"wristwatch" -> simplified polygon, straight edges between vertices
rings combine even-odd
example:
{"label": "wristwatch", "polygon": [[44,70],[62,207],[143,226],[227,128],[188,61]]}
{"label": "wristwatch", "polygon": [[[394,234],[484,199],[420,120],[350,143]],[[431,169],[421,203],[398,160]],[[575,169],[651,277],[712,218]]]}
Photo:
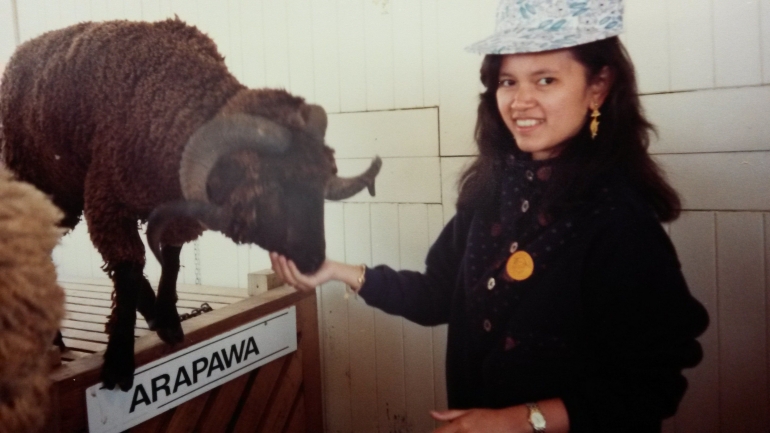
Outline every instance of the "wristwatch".
{"label": "wristwatch", "polygon": [[526,405],[529,410],[529,415],[528,420],[533,428],[535,433],[546,433],[546,421],[541,411],[536,403],[527,403]]}

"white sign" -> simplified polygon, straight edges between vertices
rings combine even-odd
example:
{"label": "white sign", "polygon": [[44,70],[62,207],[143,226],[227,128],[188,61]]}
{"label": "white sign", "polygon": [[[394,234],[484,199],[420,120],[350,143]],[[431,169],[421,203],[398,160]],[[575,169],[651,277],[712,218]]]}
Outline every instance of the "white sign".
{"label": "white sign", "polygon": [[292,307],[272,314],[138,368],[135,372],[133,386],[128,392],[103,389],[101,383],[90,387],[86,391],[89,433],[108,433],[121,432],[170,409],[256,368],[295,351],[297,347],[296,308]]}

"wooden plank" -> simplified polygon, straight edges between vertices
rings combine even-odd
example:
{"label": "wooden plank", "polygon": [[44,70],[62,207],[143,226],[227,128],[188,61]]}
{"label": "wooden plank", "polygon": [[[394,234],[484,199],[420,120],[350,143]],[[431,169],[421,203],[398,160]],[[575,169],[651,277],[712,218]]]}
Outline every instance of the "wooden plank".
{"label": "wooden plank", "polygon": [[[377,402],[376,370],[374,310],[366,304],[363,298],[354,296],[348,299],[348,334],[350,353],[355,355],[355,359],[348,360],[350,376],[352,423],[352,431],[358,433],[378,433]],[[345,252],[346,262],[353,264],[363,263],[371,267],[371,245],[370,204],[346,204],[344,208]]]}
{"label": "wooden plank", "polygon": [[[766,320],[766,335],[770,339],[770,213],[764,213],[764,243],[765,271],[765,285],[766,303],[765,310],[767,315]],[[767,386],[768,393],[765,406],[770,406],[770,371],[768,371],[767,376],[768,383]],[[768,341],[767,344],[766,360],[770,361],[770,341]],[[767,366],[768,370],[770,370],[770,366]]]}
{"label": "wooden plank", "polygon": [[[83,305],[74,304],[66,303],[65,306],[65,311],[70,312],[87,313],[85,314],[100,315],[107,317],[111,312],[111,308],[107,307],[102,307]],[[177,310],[179,314],[188,313],[192,311],[192,308],[183,307],[177,306]]]}
{"label": "wooden plank", "polygon": [[268,407],[271,396],[275,390],[276,386],[280,386],[280,381],[285,368],[292,356],[285,356],[263,366],[257,371],[255,379],[251,387],[248,392],[244,406],[245,410],[241,411],[232,431],[234,433],[243,433],[256,431],[261,423]]}
{"label": "wooden plank", "polygon": [[83,358],[83,357],[92,355],[90,354],[92,353],[80,351],[72,349],[68,349],[61,353],[61,357],[62,361],[71,361]]}
{"label": "wooden plank", "polygon": [[251,374],[243,374],[218,387],[215,394],[211,395],[212,402],[201,422],[198,428],[202,432],[225,432],[238,407],[238,403],[244,396],[244,392],[250,379]]}
{"label": "wooden plank", "polygon": [[106,349],[106,344],[92,342],[73,339],[67,338],[62,338],[66,346],[76,350],[92,352],[98,352],[102,351]]}
{"label": "wooden plank", "polygon": [[284,430],[289,421],[294,404],[297,399],[302,383],[302,351],[298,349],[298,351],[289,356],[288,363],[273,394],[269,407],[265,414],[263,423],[260,425],[259,430],[267,432],[280,432]]}
{"label": "wooden plank", "polygon": [[331,114],[329,117],[329,126],[327,131],[326,140],[335,150],[336,159],[362,158],[369,159],[376,155],[384,158],[407,157],[430,157],[439,155],[438,129],[438,108],[422,109]]}
{"label": "wooden plank", "polygon": [[185,433],[194,431],[205,406],[212,392],[206,392],[190,400],[175,408],[174,413],[166,429],[167,433]]}
{"label": "wooden plank", "polygon": [[[351,413],[353,395],[351,391],[349,321],[348,302],[346,298],[346,287],[344,283],[333,281],[325,284],[319,289],[323,324],[322,331],[322,339],[324,373],[325,431],[349,433],[353,433]],[[325,230],[327,242],[327,258],[334,260],[345,261],[345,232],[344,211],[342,203],[327,203],[325,207]]]}
{"label": "wooden plank", "polygon": [[717,433],[719,424],[719,320],[716,267],[716,237],[715,214],[711,212],[683,212],[679,219],[670,225],[670,236],[676,248],[683,272],[691,292],[707,309],[710,319],[710,326],[699,339],[705,357],[695,369],[684,371],[689,383],[687,392],[679,407],[676,417],[677,432],[683,433],[694,431],[706,433]]}
{"label": "wooden plank", "polygon": [[669,32],[668,16],[666,4],[667,0],[626,0],[625,5],[624,33],[620,36],[634,63],[636,69],[639,91],[643,93],[663,92],[670,90]]}
{"label": "wooden plank", "polygon": [[[240,301],[245,298],[240,297],[226,296],[206,295],[178,292],[180,300],[181,301],[198,303],[196,307],[200,306],[200,303],[206,302],[213,306],[215,304],[221,306],[223,306]],[[95,299],[104,300],[111,300],[111,293],[103,290],[89,290],[69,289],[65,288],[65,292],[68,297]]]}
{"label": "wooden plank", "polygon": [[[770,111],[770,87],[751,87],[643,96],[642,101],[650,121],[658,127],[659,139],[654,138],[650,148],[651,153],[693,153],[770,150],[770,144],[767,139],[770,134],[770,127],[762,114]],[[721,108],[719,114],[710,108],[719,103]]]}
{"label": "wooden plank", "polygon": [[289,90],[295,95],[303,97],[309,102],[313,103],[317,101],[315,96],[314,65],[312,31],[314,18],[312,14],[311,0],[286,0],[288,35]]}
{"label": "wooden plank", "polygon": [[367,107],[367,72],[366,55],[367,47],[365,35],[365,29],[364,8],[367,1],[363,0],[338,0],[337,5],[337,40],[338,64],[345,67],[339,67],[339,75],[340,111],[345,112],[365,111]]}
{"label": "wooden plank", "polygon": [[[177,291],[180,297],[186,297],[186,294],[196,294],[237,298],[243,299],[248,297],[246,288],[227,287],[206,285],[184,284],[177,285]],[[86,278],[67,276],[59,278],[58,282],[64,289],[73,288],[79,290],[103,292],[104,293],[112,293],[113,289],[112,283],[109,279]]]}
{"label": "wooden plank", "polygon": [[714,45],[713,6],[711,2],[699,0],[668,0],[668,12],[671,82],[671,90],[675,91],[710,88],[715,86],[713,43]]}
{"label": "wooden plank", "polygon": [[300,393],[293,409],[290,420],[283,433],[300,433],[314,432],[316,431],[321,432],[324,430],[317,430],[307,427],[308,423],[306,420],[307,416],[305,406],[305,397]]}
{"label": "wooden plank", "polygon": [[411,108],[424,106],[423,87],[424,81],[422,35],[422,5],[420,1],[402,1],[391,2],[392,26],[393,31],[391,39],[393,56],[394,86],[394,108]]}
{"label": "wooden plank", "polygon": [[761,17],[761,21],[760,25],[762,33],[761,36],[762,57],[763,83],[767,84],[770,83],[770,0],[760,0]]}
{"label": "wooden plank", "polygon": [[[407,428],[406,422],[407,418],[406,408],[403,333],[403,318],[391,315],[376,309],[375,320],[376,373],[377,378],[378,410],[378,422],[381,431],[399,431]],[[398,269],[400,260],[399,237],[396,227],[399,227],[398,205],[390,204],[373,204],[372,209],[371,225],[372,241],[372,263],[385,264]]]}
{"label": "wooden plank", "polygon": [[[434,408],[434,388],[432,334],[431,329],[404,319],[403,323],[404,377],[406,404],[406,424],[412,426],[417,431],[429,431],[436,425],[428,412]],[[431,241],[428,220],[428,210],[426,205],[402,204],[399,208],[399,252],[401,269],[425,271],[424,261]]]}
{"label": "wooden plank", "polygon": [[81,330],[63,328],[61,331],[63,337],[67,338],[93,342],[102,343],[106,344],[108,341],[108,336],[106,333],[100,332],[85,331]]}
{"label": "wooden plank", "polygon": [[719,324],[720,388],[720,430],[739,433],[766,431],[768,427],[768,380],[766,292],[763,282],[765,276],[763,222],[762,214],[745,212],[735,213],[721,213],[717,214],[717,269]]}
{"label": "wooden plank", "polygon": [[289,67],[289,56],[288,33],[287,10],[285,1],[266,0],[263,4],[264,11],[263,29],[265,41],[264,63],[265,63],[266,80],[265,84],[267,87],[280,88],[290,88]]}
{"label": "wooden plank", "polygon": [[[68,304],[87,306],[94,306],[98,307],[111,308],[112,302],[111,300],[97,299],[67,295],[66,302]],[[191,309],[200,308],[203,302],[179,299],[176,304],[178,308]],[[230,304],[228,303],[206,302],[212,309],[218,309]]]}
{"label": "wooden plank", "polygon": [[130,429],[130,433],[159,433],[166,432],[167,430],[166,426],[174,413],[174,410],[172,409],[147,420],[136,426]]}
{"label": "wooden plank", "polygon": [[[61,327],[67,329],[89,331],[94,332],[105,333],[105,328],[104,323],[98,323],[78,321],[76,320],[64,319],[61,324]],[[134,332],[136,337],[140,337],[152,332],[145,328],[135,328]]]}
{"label": "wooden plank", "polygon": [[439,84],[439,47],[438,24],[438,0],[421,0],[421,23],[423,82],[423,106],[438,106],[440,93]]}
{"label": "wooden plank", "polygon": [[753,85],[762,83],[761,64],[760,35],[759,5],[757,0],[748,0],[737,2],[730,0],[713,0],[714,10],[714,49],[716,77],[716,85],[720,87]]}
{"label": "wooden plank", "polygon": [[312,32],[315,90],[315,99],[317,103],[323,106],[328,113],[336,113],[340,111],[340,74],[338,32],[338,6],[336,1],[311,0],[312,12]]}
{"label": "wooden plank", "polygon": [[671,183],[683,199],[683,205],[685,210],[739,210],[762,211],[770,209],[770,188],[767,188],[767,179],[770,179],[770,152],[743,152],[735,153],[676,155],[656,155],[655,160],[661,163]]}
{"label": "wooden plank", "polygon": [[[297,314],[298,328],[301,335],[298,345],[302,352],[302,395],[300,405],[301,413],[294,412],[292,418],[300,417],[303,421],[301,425],[309,432],[322,432],[324,427],[323,412],[322,372],[321,367],[317,297],[308,297],[297,303]],[[300,426],[290,427],[289,431]]]}

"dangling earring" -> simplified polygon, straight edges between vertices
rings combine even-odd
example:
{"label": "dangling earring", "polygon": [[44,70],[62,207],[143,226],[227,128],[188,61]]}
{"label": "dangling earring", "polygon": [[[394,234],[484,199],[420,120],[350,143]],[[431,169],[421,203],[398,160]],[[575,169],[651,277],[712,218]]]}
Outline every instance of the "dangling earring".
{"label": "dangling earring", "polygon": [[601,114],[599,110],[598,111],[598,106],[594,105],[593,110],[591,114],[592,120],[590,124],[590,128],[591,136],[592,140],[595,139],[598,134],[599,122],[598,118]]}

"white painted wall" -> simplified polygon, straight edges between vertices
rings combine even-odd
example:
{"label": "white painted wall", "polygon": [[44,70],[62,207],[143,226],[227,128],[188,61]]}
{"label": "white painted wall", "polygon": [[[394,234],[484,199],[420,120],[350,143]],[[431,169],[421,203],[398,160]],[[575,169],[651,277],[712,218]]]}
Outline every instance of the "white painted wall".
{"label": "white painted wall", "polygon": [[[123,19],[158,20],[175,14],[213,36],[233,73],[248,86],[279,86],[324,106],[331,115],[327,142],[336,149],[341,174],[355,174],[376,153],[385,159],[375,199],[362,194],[344,202],[327,204],[326,222],[329,257],[355,263],[386,263],[397,268],[422,269],[426,250],[454,209],[456,175],[474,154],[472,137],[479,83],[480,57],[464,52],[462,48],[491,32],[497,0],[336,0],[0,0],[0,65],[6,62],[16,45],[47,30],[86,20]],[[687,212],[669,228],[691,288],[711,312],[712,325],[701,339],[706,353],[703,364],[688,373],[692,384],[677,416],[666,423],[665,432],[752,432],[770,429],[768,364],[770,357],[770,121],[770,0],[626,0],[627,31],[622,37],[636,65],[645,109],[661,134],[650,147],[683,197]],[[319,292],[327,432],[426,432],[434,426],[426,410],[446,406],[443,372],[446,327],[424,328],[367,307],[362,300],[345,296],[344,286],[330,283]],[[211,233],[183,249],[181,282],[246,287],[246,273],[270,266],[265,252],[256,247],[237,246],[219,234]],[[102,277],[101,260],[91,246],[84,225],[66,237],[54,255],[61,275]],[[151,260],[146,273],[157,280],[159,266]]]}

